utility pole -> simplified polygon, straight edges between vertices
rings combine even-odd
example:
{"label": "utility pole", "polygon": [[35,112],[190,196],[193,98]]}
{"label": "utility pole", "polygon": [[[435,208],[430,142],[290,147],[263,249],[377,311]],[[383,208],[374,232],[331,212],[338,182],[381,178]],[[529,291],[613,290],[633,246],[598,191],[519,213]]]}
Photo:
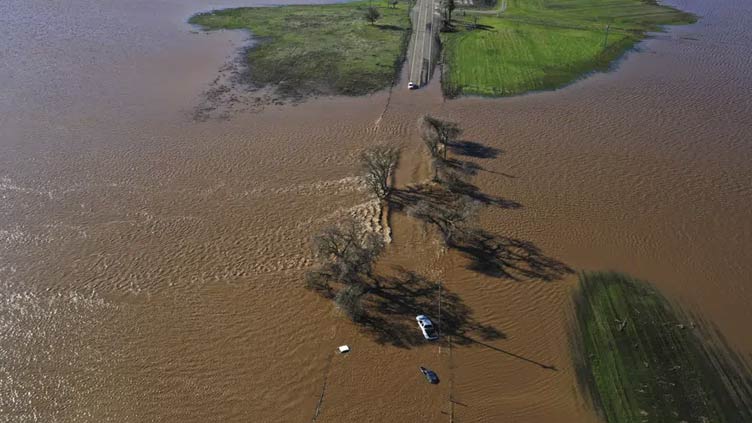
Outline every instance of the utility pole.
{"label": "utility pole", "polygon": [[607,42],[610,28],[610,24],[607,24],[605,31],[604,43],[603,48],[605,50],[607,46]]}
{"label": "utility pole", "polygon": [[441,328],[442,330],[441,323],[441,300],[442,282],[440,279],[438,283],[439,285],[439,292],[438,297],[439,295],[438,308],[438,332],[439,338],[441,335]]}
{"label": "utility pole", "polygon": [[454,398],[453,394],[454,374],[454,366],[452,352],[452,337],[450,334],[449,339],[449,367],[450,371],[449,390],[450,412],[449,419],[450,423],[454,423]]}

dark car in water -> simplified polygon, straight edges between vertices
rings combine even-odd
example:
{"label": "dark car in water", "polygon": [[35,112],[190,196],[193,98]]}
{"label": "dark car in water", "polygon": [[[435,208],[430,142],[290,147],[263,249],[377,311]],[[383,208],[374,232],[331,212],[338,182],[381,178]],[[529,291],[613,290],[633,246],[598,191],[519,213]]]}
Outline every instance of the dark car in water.
{"label": "dark car in water", "polygon": [[439,383],[439,379],[436,373],[433,371],[429,369],[425,368],[421,366],[419,368],[421,372],[425,377],[429,383],[433,384],[437,384]]}

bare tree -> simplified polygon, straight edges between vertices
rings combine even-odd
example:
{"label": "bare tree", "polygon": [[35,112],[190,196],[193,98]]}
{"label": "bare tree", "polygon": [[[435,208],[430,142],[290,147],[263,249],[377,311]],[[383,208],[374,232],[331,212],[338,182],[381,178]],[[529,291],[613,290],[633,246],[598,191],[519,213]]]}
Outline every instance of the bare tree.
{"label": "bare tree", "polygon": [[330,273],[323,271],[321,267],[317,267],[306,272],[304,278],[306,288],[317,291],[327,298],[334,298],[333,290],[330,284]]}
{"label": "bare tree", "polygon": [[[353,218],[346,218],[338,224],[325,228],[313,238],[312,249],[320,265],[306,273],[306,283],[309,288],[317,291],[326,297],[334,300],[338,307],[344,311],[352,320],[357,322],[361,320],[364,314],[361,302],[363,296],[367,293],[368,281],[372,277],[373,264],[384,247],[384,240],[382,235],[368,230],[361,224]],[[338,291],[330,282],[336,282],[339,286]]]}
{"label": "bare tree", "polygon": [[437,159],[441,159],[441,146],[439,136],[433,125],[429,123],[430,116],[424,116],[419,120],[420,134],[432,158]]}
{"label": "bare tree", "polygon": [[334,300],[338,307],[354,321],[357,322],[361,320],[365,314],[362,305],[362,299],[365,293],[365,289],[359,285],[348,286],[340,290],[336,295]]}
{"label": "bare tree", "polygon": [[313,238],[313,251],[321,266],[316,272],[328,275],[331,279],[348,285],[359,284],[363,282],[363,276],[371,276],[373,263],[384,247],[383,235],[366,230],[355,219],[349,218],[334,226],[326,227]]}
{"label": "bare tree", "polygon": [[346,256],[349,249],[354,247],[358,241],[358,233],[357,223],[352,219],[347,219],[340,224],[323,228],[320,233],[314,236],[313,241],[313,248],[315,256],[324,261],[340,259]]}
{"label": "bare tree", "polygon": [[455,0],[441,0],[441,6],[444,12],[444,17],[443,22],[444,28],[449,29],[451,25],[452,14],[456,7]]}
{"label": "bare tree", "polygon": [[391,188],[389,184],[391,175],[395,168],[399,158],[399,150],[395,148],[384,146],[374,146],[365,151],[361,155],[361,165],[365,182],[368,187],[380,200],[384,200],[388,198],[391,192]]}
{"label": "bare tree", "polygon": [[432,133],[430,136],[435,138],[437,143],[442,146],[443,154],[443,159],[447,160],[447,152],[449,144],[462,134],[462,130],[457,123],[446,121],[428,115],[424,115],[423,120],[427,132]]}
{"label": "bare tree", "polygon": [[408,210],[408,213],[413,216],[436,225],[443,235],[446,242],[450,245],[457,235],[465,231],[468,220],[472,217],[476,215],[478,208],[478,202],[467,196],[461,195],[453,197],[451,201],[438,202],[432,201],[422,200],[418,202]]}
{"label": "bare tree", "polygon": [[366,10],[364,15],[365,19],[371,23],[371,25],[374,25],[375,21],[377,21],[381,16],[381,15],[377,8],[373,6],[369,6]]}

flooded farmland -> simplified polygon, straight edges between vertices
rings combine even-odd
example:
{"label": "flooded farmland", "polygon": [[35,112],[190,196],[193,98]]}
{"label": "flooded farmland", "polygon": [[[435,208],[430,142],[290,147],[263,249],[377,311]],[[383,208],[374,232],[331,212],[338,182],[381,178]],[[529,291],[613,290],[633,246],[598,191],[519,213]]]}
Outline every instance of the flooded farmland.
{"label": "flooded farmland", "polygon": [[[512,421],[529,422],[596,421],[589,405],[578,392],[569,346],[570,298],[578,270],[614,269],[651,281],[664,293],[714,326],[745,359],[752,354],[747,322],[751,321],[752,159],[752,9],[740,2],[680,0],[675,6],[699,14],[698,24],[671,29],[641,44],[609,73],[593,75],[564,89],[504,99],[466,98],[444,102],[436,83],[415,93],[400,88],[361,98],[319,98],[295,105],[272,105],[197,122],[194,112],[219,72],[248,41],[245,33],[198,33],[184,21],[194,12],[250,2],[76,0],[65,4],[11,0],[0,6],[0,251],[0,422],[309,421],[320,406],[317,421],[450,421]],[[348,214],[370,216],[378,212],[357,179],[358,153],[370,144],[388,142],[404,148],[396,183],[403,186],[426,176],[416,122],[426,112],[461,122],[466,140],[484,148],[452,152],[481,168],[473,181],[484,194],[507,200],[483,207],[479,222],[488,232],[533,244],[540,256],[565,266],[538,276],[480,272],[467,255],[443,249],[428,229],[402,214],[392,216],[393,241],[378,269],[398,279],[410,270],[442,285],[469,326],[484,329],[451,347],[398,343],[355,328],[326,300],[303,288],[303,275],[312,263],[308,240],[317,229]],[[434,367],[443,381],[434,388],[421,381],[417,365]],[[348,356],[332,356],[335,346],[347,343],[353,350]]]}

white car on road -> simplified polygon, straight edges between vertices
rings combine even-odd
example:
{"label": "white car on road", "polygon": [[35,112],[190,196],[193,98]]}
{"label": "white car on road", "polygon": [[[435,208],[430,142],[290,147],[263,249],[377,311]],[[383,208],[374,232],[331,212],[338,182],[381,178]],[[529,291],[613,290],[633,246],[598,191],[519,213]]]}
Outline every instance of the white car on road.
{"label": "white car on road", "polygon": [[418,87],[418,85],[412,82],[409,82],[408,85],[408,89],[410,90],[417,89]]}
{"label": "white car on road", "polygon": [[416,316],[416,320],[420,328],[425,339],[430,340],[434,340],[438,339],[438,334],[432,322],[427,316],[423,315]]}

